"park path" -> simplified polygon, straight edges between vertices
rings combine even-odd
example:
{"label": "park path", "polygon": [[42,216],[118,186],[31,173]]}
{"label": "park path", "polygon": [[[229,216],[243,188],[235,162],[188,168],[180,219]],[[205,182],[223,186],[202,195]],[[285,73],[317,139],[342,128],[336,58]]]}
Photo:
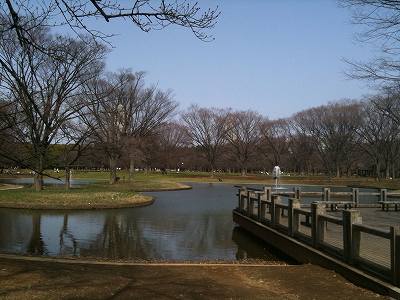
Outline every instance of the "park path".
{"label": "park path", "polygon": [[7,190],[11,190],[20,189],[24,187],[22,185],[6,184],[0,184],[0,191]]}

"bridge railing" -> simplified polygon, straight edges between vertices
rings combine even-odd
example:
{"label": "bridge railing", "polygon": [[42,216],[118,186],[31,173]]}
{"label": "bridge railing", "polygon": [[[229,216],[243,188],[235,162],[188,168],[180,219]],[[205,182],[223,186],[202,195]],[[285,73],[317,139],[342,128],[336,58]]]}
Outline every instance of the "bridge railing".
{"label": "bridge railing", "polygon": [[[362,191],[358,188],[351,188],[351,191],[335,191],[328,187],[321,188],[321,191],[302,191],[300,187],[296,187],[291,191],[277,191],[272,194],[293,198],[312,197],[318,198],[326,204],[327,208],[329,207],[333,210],[337,210],[339,208],[356,208],[360,206],[365,206],[365,204],[360,204],[360,198],[367,196],[376,198],[376,200],[366,206],[373,204],[383,209],[381,210],[388,210],[392,207],[396,211],[400,209],[400,193],[396,191],[390,192],[386,189],[380,189],[376,191]],[[257,188],[245,187],[251,192],[261,192],[266,190],[255,189]],[[271,187],[268,187],[270,195],[272,195]],[[239,188],[246,188],[243,186],[235,186]]]}
{"label": "bridge railing", "polygon": [[398,227],[392,226],[387,230],[370,226],[362,223],[362,219],[359,211],[352,209],[343,210],[341,217],[329,215],[327,213],[327,204],[323,201],[314,201],[309,208],[301,208],[300,199],[294,198],[289,198],[287,204],[281,202],[281,196],[272,194],[270,189],[259,190],[240,188],[238,193],[239,201],[237,210],[258,222],[262,223],[304,243],[365,271],[400,286],[400,231]]}

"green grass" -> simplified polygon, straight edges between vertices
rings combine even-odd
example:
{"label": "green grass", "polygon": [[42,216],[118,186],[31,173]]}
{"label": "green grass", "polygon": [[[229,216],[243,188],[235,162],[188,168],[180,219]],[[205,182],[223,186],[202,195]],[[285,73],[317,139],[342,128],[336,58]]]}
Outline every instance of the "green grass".
{"label": "green grass", "polygon": [[[248,184],[253,183],[270,185],[275,183],[271,176],[254,174],[250,174],[246,176],[242,176],[239,174],[216,173],[212,178],[209,173],[203,172],[171,172],[167,174],[162,174],[158,172],[147,173],[139,172],[135,174],[135,180],[144,181],[154,181],[167,180],[173,182],[219,182],[237,184]],[[332,186],[336,185],[360,187],[387,188],[390,189],[400,189],[400,179],[388,180],[382,180],[378,181],[374,178],[362,177],[342,177],[338,178],[319,175],[314,176],[284,176],[279,179],[281,184],[303,185],[307,184],[312,185],[323,185]],[[121,172],[119,175],[122,179],[125,174]],[[76,174],[76,178],[78,178],[80,174]],[[106,173],[101,176],[108,176]],[[127,173],[125,177],[127,178]]]}
{"label": "green grass", "polygon": [[[74,171],[72,177],[76,179],[93,179],[96,183],[78,188],[74,188],[66,192],[63,187],[46,187],[44,191],[37,192],[32,188],[25,188],[17,190],[6,190],[0,191],[0,206],[5,207],[50,208],[80,208],[125,207],[144,203],[150,201],[137,193],[141,191],[179,189],[186,188],[179,182],[220,182],[232,184],[248,184],[252,183],[270,185],[275,183],[270,176],[251,174],[247,176],[241,176],[237,174],[226,174],[216,173],[212,178],[209,173],[201,172],[171,172],[165,175],[158,172],[135,172],[132,183],[127,181],[128,175],[126,171],[117,172],[121,180],[116,185],[109,185],[107,181],[109,177],[109,172],[80,172]],[[281,178],[281,184],[303,185],[307,184],[332,186],[339,185],[346,186],[400,189],[400,180],[385,180],[377,181],[373,178],[355,177],[332,178],[325,176],[286,176]],[[62,178],[64,174],[48,171],[51,176],[57,175]]]}
{"label": "green grass", "polygon": [[0,207],[26,208],[73,209],[108,208],[129,207],[148,204],[152,202],[152,197],[142,195],[137,193],[140,191],[180,189],[187,187],[176,182],[158,181],[137,181],[131,183],[127,182],[123,182],[113,185],[102,182],[98,182],[93,184],[77,188],[73,188],[67,191],[62,186],[58,187],[53,186],[47,187],[41,191],[35,191],[33,187],[27,187],[15,190],[6,190],[0,191]]}
{"label": "green grass", "polygon": [[[221,182],[237,184],[244,183],[274,184],[274,182],[271,176],[259,174],[250,174],[246,176],[242,176],[237,173],[216,173],[212,178],[208,172],[193,172],[185,171],[183,172],[168,172],[166,175],[159,172],[135,172],[133,177],[134,183],[134,187],[139,190],[146,189],[155,189],[164,184],[168,185],[172,182]],[[383,188],[400,189],[400,179],[388,180],[382,180],[378,181],[373,178],[361,177],[345,177],[337,178],[320,175],[314,176],[283,176],[280,180],[282,184],[291,184],[338,185]],[[91,179],[103,182],[105,185],[109,178],[109,172],[103,171],[73,171],[72,178],[77,179]],[[121,178],[121,182],[126,182],[129,176],[127,171],[118,171],[117,176]],[[54,177],[64,178],[64,172],[56,173],[49,169],[48,174]],[[14,177],[3,174],[2,177]],[[13,176],[18,178],[18,175]]]}

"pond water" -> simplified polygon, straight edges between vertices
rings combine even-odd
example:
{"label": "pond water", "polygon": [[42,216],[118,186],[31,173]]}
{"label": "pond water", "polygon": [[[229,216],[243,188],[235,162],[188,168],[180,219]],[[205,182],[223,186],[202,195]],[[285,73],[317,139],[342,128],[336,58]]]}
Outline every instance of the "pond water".
{"label": "pond water", "polygon": [[[31,185],[35,184],[33,178],[27,177],[23,177],[19,178],[4,178],[0,179],[0,182],[3,183],[13,184],[20,185]],[[95,182],[97,180],[91,179],[71,179],[71,183],[70,181],[71,186],[80,186],[90,184]],[[46,178],[42,181],[44,181],[44,185],[53,186],[64,185],[65,183],[64,179],[62,178],[59,180],[52,178]]]}
{"label": "pond water", "polygon": [[217,260],[228,261],[253,258],[274,261],[283,259],[273,250],[267,249],[267,245],[252,237],[235,227],[232,221],[232,210],[236,205],[237,201],[235,196],[236,190],[232,185],[218,184],[193,184],[193,190],[147,193],[157,198],[151,206],[127,209],[94,210],[84,211],[56,211],[0,209],[0,252],[52,256],[72,256],[129,259],[188,261]]}
{"label": "pond water", "polygon": [[[189,261],[216,260],[228,261],[246,259],[258,259],[273,261],[288,259],[281,256],[267,245],[235,226],[232,220],[232,209],[237,206],[237,189],[230,184],[210,184],[190,183],[194,188],[190,190],[146,193],[157,198],[153,205],[144,207],[125,209],[58,211],[7,209],[0,209],[0,252],[52,256],[74,256],[119,259]],[[302,191],[321,191],[320,187],[303,186]],[[317,200],[311,198],[306,201]]]}

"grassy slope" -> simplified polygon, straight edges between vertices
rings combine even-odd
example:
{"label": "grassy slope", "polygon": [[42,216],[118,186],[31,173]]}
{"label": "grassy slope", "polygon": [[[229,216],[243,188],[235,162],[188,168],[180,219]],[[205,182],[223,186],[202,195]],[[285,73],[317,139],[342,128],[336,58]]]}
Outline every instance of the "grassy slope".
{"label": "grassy slope", "polygon": [[0,192],[0,207],[29,208],[69,209],[111,208],[126,207],[130,207],[152,203],[152,197],[141,195],[136,192],[141,191],[177,189],[185,188],[185,186],[175,182],[159,181],[144,181],[138,180],[133,183],[124,182],[113,185],[109,185],[102,181],[86,186],[65,191],[63,187],[46,187],[43,191],[37,192],[31,187],[15,190],[5,190]]}

